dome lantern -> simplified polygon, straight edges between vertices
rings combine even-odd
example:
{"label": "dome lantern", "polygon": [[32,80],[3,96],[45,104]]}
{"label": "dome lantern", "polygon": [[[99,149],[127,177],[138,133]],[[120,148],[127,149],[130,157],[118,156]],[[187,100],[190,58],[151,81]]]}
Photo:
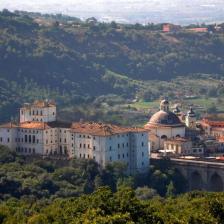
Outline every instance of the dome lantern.
{"label": "dome lantern", "polygon": [[169,112],[169,101],[164,99],[164,100],[161,101],[160,106],[160,110],[167,112]]}

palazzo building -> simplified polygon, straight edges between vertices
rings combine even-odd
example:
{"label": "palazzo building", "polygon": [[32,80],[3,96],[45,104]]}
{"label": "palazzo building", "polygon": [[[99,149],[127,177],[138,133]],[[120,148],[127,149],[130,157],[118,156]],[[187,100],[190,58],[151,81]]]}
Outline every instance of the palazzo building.
{"label": "palazzo building", "polygon": [[128,173],[133,174],[139,172],[145,172],[149,167],[149,159],[150,153],[148,143],[148,130],[141,128],[127,128],[109,124],[97,123],[92,122],[86,123],[84,122],[72,123],[59,122],[56,118],[56,107],[55,103],[47,101],[36,101],[32,104],[25,104],[20,110],[20,122],[16,124],[12,122],[0,125],[0,144],[4,145],[20,154],[28,156],[40,155],[50,157],[57,157],[90,159],[94,160],[104,167],[109,163],[119,161],[126,164]]}

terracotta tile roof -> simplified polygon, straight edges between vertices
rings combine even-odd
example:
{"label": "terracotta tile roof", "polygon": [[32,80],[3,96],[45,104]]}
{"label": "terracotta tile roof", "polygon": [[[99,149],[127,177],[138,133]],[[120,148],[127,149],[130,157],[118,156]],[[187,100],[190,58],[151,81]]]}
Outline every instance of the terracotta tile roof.
{"label": "terracotta tile roof", "polygon": [[20,123],[18,126],[19,128],[30,129],[47,129],[50,127],[46,124],[48,123],[40,122],[22,122],[24,123]]}
{"label": "terracotta tile roof", "polygon": [[117,134],[127,133],[134,132],[149,132],[145,129],[141,128],[131,128],[121,127],[114,125],[110,124],[96,123],[92,122],[86,123],[78,122],[80,123],[73,123],[72,126],[72,131],[78,133],[83,133],[98,136],[109,136]]}
{"label": "terracotta tile roof", "polygon": [[212,127],[223,128],[224,126],[224,121],[216,121],[207,119],[203,119],[201,122],[202,124],[206,124]]}
{"label": "terracotta tile roof", "polygon": [[33,121],[31,122],[24,122],[17,125],[15,124],[9,123],[1,125],[0,127],[7,128],[14,128],[19,127],[17,128],[32,129],[42,129],[59,128],[63,128],[72,129],[72,132],[83,133],[98,136],[109,136],[117,134],[127,133],[142,132],[148,132],[148,130],[141,128],[122,127],[110,124],[107,124],[90,122],[82,123],[84,122],[70,123],[58,121],[50,122],[46,123],[42,122]]}
{"label": "terracotta tile roof", "polygon": [[34,104],[26,103],[25,103],[23,107],[26,108],[30,108],[31,106],[39,108],[50,107],[54,107],[56,106],[55,102],[51,101],[39,100],[37,100],[32,103]]}
{"label": "terracotta tile roof", "polygon": [[28,122],[20,123],[19,126],[20,128],[31,129],[41,129],[58,128],[71,128],[72,124],[73,123],[69,123],[58,121],[50,122],[44,123],[46,122],[41,122],[31,121],[33,122]]}
{"label": "terracotta tile roof", "polygon": [[50,122],[46,123],[48,127],[53,128],[71,128],[72,126],[72,122],[68,122],[58,121],[52,121],[54,122]]}
{"label": "terracotta tile roof", "polygon": [[0,128],[13,128],[18,127],[15,123],[10,122],[0,125]]}

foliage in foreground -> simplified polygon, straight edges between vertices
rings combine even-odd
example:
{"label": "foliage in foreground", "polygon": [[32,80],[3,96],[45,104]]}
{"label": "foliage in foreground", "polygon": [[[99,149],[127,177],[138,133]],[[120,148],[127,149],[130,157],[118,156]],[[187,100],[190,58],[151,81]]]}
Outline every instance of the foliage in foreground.
{"label": "foliage in foreground", "polygon": [[180,224],[184,223],[193,224],[222,224],[224,215],[224,204],[223,193],[215,193],[193,192],[173,198],[160,198],[156,197],[150,200],[141,200],[136,197],[134,191],[130,188],[122,187],[115,194],[107,187],[102,187],[90,195],[85,195],[78,197],[73,197],[65,199],[55,199],[51,202],[45,199],[37,200],[25,198],[19,200],[12,198],[0,204],[0,223],[5,224],[46,224],[50,223],[65,224],[63,223],[76,224],[82,223],[91,224],[122,224],[126,223],[131,224],[144,224],[148,223],[155,224],[161,224],[165,223],[170,224]]}
{"label": "foliage in foreground", "polygon": [[69,223],[73,224],[84,223],[88,224],[92,223],[101,224],[121,224],[125,223],[132,224],[137,223],[141,224],[150,223],[155,224],[170,223],[208,224],[223,223],[224,211],[224,193],[215,193],[193,192],[177,196],[180,193],[184,191],[185,182],[179,173],[171,168],[168,160],[162,161],[155,166],[151,167],[151,171],[147,175],[127,176],[124,171],[125,166],[119,163],[111,165],[102,170],[94,161],[76,160],[69,161],[45,160],[39,158],[30,159],[19,156],[15,153],[0,145],[0,224],[60,224]]}

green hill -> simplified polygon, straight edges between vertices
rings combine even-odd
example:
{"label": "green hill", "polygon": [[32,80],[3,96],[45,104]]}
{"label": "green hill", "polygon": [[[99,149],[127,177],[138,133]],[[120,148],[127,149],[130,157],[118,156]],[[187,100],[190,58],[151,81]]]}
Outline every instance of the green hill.
{"label": "green hill", "polygon": [[224,33],[192,33],[182,32],[167,34],[157,31],[161,26],[152,24],[144,27],[140,25],[119,25],[115,23],[107,24],[99,24],[85,23],[78,20],[70,24],[66,21],[62,23],[46,19],[46,15],[42,17],[35,14],[33,18],[25,14],[18,14],[2,11],[0,15],[0,88],[1,92],[0,99],[1,120],[7,120],[20,103],[37,98],[56,98],[59,103],[69,105],[92,99],[97,96],[111,94],[120,95],[127,99],[134,99],[142,91],[148,90],[148,80],[159,80],[168,81],[178,76],[186,76],[198,73],[224,75]]}

